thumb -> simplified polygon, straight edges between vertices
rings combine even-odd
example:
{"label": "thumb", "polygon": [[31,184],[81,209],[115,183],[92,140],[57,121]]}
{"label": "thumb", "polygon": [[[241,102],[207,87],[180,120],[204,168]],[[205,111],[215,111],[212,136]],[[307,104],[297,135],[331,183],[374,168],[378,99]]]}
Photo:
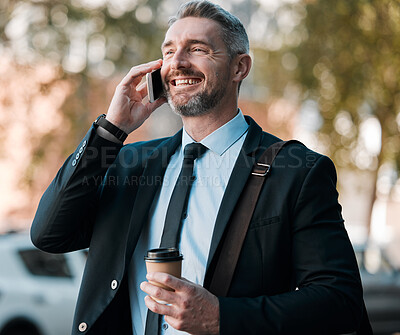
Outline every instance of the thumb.
{"label": "thumb", "polygon": [[153,111],[161,106],[167,102],[167,98],[163,97],[161,97],[155,101],[151,103],[149,101],[148,106],[147,104],[149,110]]}

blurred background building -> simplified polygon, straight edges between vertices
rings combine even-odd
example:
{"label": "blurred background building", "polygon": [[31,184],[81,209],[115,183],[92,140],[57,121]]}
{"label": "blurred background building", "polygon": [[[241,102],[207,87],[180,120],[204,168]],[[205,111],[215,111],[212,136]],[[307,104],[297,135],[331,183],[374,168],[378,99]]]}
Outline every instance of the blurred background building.
{"label": "blurred background building", "polygon": [[[349,1],[345,0],[221,0],[216,2],[237,15],[248,29],[254,65],[242,88],[240,105],[245,114],[251,115],[268,131],[284,139],[297,138],[310,147],[331,157],[338,168],[338,185],[346,226],[354,243],[363,243],[368,239],[384,245],[400,266],[400,253],[400,153],[400,3],[392,0]],[[95,118],[106,111],[116,85],[131,66],[161,57],[160,47],[169,17],[174,14],[181,0],[2,0],[0,4],[0,231],[29,228],[41,195],[68,154],[72,152]],[[129,136],[128,141],[144,140],[174,133],[180,126],[180,120],[164,105],[138,130]]]}

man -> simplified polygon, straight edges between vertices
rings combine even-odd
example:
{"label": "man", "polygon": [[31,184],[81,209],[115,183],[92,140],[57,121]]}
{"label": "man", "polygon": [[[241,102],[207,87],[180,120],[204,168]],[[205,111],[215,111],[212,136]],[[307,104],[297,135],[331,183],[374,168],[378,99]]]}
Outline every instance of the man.
{"label": "man", "polygon": [[[262,131],[252,119],[245,117],[238,108],[238,96],[241,81],[248,75],[251,65],[246,32],[238,19],[218,6],[205,1],[194,1],[184,5],[171,23],[162,46],[163,59],[133,67],[117,87],[106,117],[95,123],[77,149],[67,160],[43,196],[31,229],[32,240],[36,246],[49,252],[65,252],[89,247],[89,254],[75,314],[72,334],[144,334],[148,309],[163,316],[158,330],[164,334],[176,334],[180,331],[192,334],[338,334],[357,330],[362,314],[362,290],[354,254],[344,227],[335,187],[336,176],[333,164],[329,159],[300,145],[294,145],[283,149],[271,168],[271,174],[263,187],[248,230],[227,297],[217,297],[207,290],[213,270],[210,265],[217,254],[231,215],[257,156],[266,148],[280,139]],[[147,249],[159,247],[162,237],[167,209],[182,163],[185,146],[193,142],[200,142],[207,150],[195,162],[194,173],[196,177],[190,190],[179,233],[179,246],[184,256],[182,280],[164,273],[146,273],[143,257]],[[182,118],[184,129],[173,137],[123,146],[119,139],[122,132],[129,133],[137,129],[154,110],[167,101],[164,97],[152,103],[146,102],[147,88],[141,81],[145,74],[160,68],[169,104]],[[148,281],[161,283],[175,290],[171,291],[151,285]],[[163,305],[151,297],[168,303]]]}

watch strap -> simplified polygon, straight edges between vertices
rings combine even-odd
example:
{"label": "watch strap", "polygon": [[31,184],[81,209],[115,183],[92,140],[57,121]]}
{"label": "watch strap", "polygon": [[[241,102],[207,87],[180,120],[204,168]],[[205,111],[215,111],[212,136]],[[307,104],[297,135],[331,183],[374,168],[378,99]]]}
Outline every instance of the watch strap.
{"label": "watch strap", "polygon": [[105,129],[122,142],[123,142],[127,139],[128,134],[110,122],[106,119],[106,114],[101,114],[94,122],[94,126],[99,126]]}

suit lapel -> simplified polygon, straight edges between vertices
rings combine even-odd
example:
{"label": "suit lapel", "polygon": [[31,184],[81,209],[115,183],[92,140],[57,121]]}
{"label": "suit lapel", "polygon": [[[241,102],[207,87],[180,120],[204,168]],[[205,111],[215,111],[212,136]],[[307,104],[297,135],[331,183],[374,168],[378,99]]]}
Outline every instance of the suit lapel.
{"label": "suit lapel", "polygon": [[[273,143],[279,140],[273,136],[263,140],[263,134],[262,129],[258,126],[254,120],[246,116],[249,126],[249,130],[242,148],[234,167],[222,200],[221,205],[216,220],[209,253],[207,265],[207,271],[214,256],[230,217],[235,207],[239,197],[246,183],[256,159],[261,152],[260,147],[265,149]],[[129,262],[143,226],[147,222],[149,210],[157,191],[161,184],[169,159],[176,150],[181,141],[183,131],[179,131],[176,135],[162,143],[152,152],[147,161],[142,176],[142,181],[138,189],[131,216],[130,224],[127,241],[126,258],[126,264],[130,263]]]}
{"label": "suit lapel", "polygon": [[182,138],[182,131],[179,131],[178,133],[155,148],[147,160],[140,181],[131,216],[126,253],[126,262],[129,262],[143,226],[147,221],[149,211],[157,191],[162,184],[163,177],[170,158],[180,143]]}
{"label": "suit lapel", "polygon": [[278,139],[272,136],[264,140],[262,130],[252,118],[245,116],[249,124],[249,130],[242,148],[234,167],[226,189],[220,207],[216,220],[208,258],[206,275],[215,254],[231,215],[235,207],[254,165],[256,160],[263,150],[257,150],[260,149],[265,149],[274,142],[276,142]]}

